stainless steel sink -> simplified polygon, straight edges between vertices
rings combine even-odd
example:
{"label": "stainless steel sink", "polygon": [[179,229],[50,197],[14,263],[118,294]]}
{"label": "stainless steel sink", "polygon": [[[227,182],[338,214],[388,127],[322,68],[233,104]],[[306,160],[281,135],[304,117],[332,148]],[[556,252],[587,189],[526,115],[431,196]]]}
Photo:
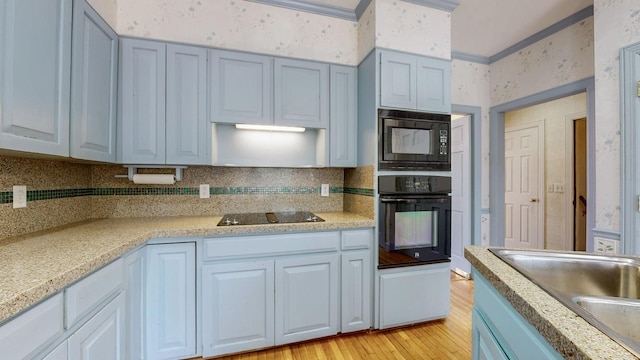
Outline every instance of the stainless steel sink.
{"label": "stainless steel sink", "polygon": [[640,358],[640,258],[621,256],[610,256],[581,253],[565,253],[527,250],[501,249],[488,249],[493,253],[591,324]]}

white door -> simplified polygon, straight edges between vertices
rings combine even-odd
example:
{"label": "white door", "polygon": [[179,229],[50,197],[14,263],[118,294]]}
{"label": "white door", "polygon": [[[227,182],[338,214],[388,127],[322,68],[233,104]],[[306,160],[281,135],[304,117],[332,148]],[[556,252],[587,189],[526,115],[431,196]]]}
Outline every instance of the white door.
{"label": "white door", "polygon": [[542,214],[543,206],[541,197],[542,191],[540,187],[543,183],[541,176],[542,167],[540,163],[542,157],[539,152],[541,147],[539,142],[542,138],[542,125],[530,125],[526,128],[521,127],[505,129],[505,246],[512,248],[535,248],[540,249],[544,247],[543,234],[543,218]]}
{"label": "white door", "polygon": [[464,247],[471,244],[471,181],[470,146],[470,125],[471,117],[469,115],[453,120],[452,119],[451,136],[451,170],[452,200],[451,223],[451,269],[466,277],[471,271],[471,267],[468,261],[464,257]]}

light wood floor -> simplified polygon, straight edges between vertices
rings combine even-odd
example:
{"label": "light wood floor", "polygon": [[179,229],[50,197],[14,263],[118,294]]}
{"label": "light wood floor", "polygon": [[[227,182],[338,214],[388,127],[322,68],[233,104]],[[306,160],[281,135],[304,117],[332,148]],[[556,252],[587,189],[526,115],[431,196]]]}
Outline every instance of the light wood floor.
{"label": "light wood floor", "polygon": [[274,360],[343,359],[405,359],[409,360],[420,359],[471,359],[471,309],[473,305],[473,281],[467,280],[452,273],[451,292],[451,307],[449,317],[443,320],[434,321],[412,326],[386,330],[378,330],[338,336],[272,348],[260,351],[216,358],[216,360]]}

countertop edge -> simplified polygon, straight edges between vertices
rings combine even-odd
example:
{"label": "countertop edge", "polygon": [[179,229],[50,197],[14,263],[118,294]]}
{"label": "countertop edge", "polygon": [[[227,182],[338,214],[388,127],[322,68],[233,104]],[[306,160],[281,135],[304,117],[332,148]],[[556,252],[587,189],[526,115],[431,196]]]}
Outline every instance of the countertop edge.
{"label": "countertop edge", "polygon": [[594,327],[561,303],[490,252],[483,246],[467,246],[464,251],[465,257],[471,264],[514,308],[525,319],[565,358],[578,359],[638,359],[634,355],[599,330]]}

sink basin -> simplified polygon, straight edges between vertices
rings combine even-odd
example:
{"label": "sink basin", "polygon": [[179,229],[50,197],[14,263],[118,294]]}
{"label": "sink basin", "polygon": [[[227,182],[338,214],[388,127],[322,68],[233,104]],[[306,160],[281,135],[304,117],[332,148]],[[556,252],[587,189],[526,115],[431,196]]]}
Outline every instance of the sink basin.
{"label": "sink basin", "polygon": [[640,258],[623,256],[611,256],[581,253],[568,253],[526,250],[502,249],[488,249],[493,253],[591,324],[640,358],[640,333],[637,328],[640,323]]}

